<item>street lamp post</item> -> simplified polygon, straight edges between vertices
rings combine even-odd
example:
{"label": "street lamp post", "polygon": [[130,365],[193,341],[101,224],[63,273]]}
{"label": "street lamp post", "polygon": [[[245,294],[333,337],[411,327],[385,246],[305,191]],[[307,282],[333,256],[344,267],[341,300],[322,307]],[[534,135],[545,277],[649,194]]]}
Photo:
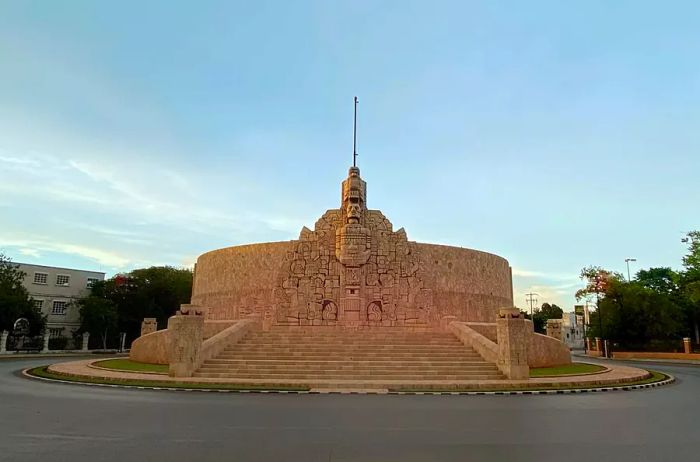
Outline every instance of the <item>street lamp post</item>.
{"label": "street lamp post", "polygon": [[635,262],[637,261],[636,258],[626,258],[625,261],[627,266],[628,278],[628,282],[631,282],[630,269],[629,263],[631,262]]}

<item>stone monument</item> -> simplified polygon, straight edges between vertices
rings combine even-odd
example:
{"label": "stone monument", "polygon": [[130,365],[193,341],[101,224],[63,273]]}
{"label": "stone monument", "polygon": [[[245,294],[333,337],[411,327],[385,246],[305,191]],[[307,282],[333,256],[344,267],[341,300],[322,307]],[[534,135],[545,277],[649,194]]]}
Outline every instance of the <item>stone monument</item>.
{"label": "stone monument", "polygon": [[438,327],[443,316],[452,316],[461,321],[495,322],[498,307],[513,306],[511,272],[507,261],[495,255],[464,248],[410,242],[403,227],[397,230],[381,211],[367,208],[367,185],[361,177],[359,168],[352,166],[341,186],[341,208],[326,211],[311,230],[304,226],[298,240],[237,246],[209,252],[199,257],[195,267],[192,303],[209,308],[205,319],[215,320],[240,319],[255,313],[263,317],[263,325],[363,327]]}

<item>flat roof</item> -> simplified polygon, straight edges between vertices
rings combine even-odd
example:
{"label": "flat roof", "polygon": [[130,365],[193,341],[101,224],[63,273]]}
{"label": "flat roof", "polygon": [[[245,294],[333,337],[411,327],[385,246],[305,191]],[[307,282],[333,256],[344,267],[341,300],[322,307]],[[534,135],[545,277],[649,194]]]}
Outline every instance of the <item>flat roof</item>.
{"label": "flat roof", "polygon": [[12,264],[30,266],[40,267],[44,268],[64,270],[75,271],[87,272],[105,275],[105,272],[88,270],[82,269],[62,267],[44,265],[32,263],[14,262],[14,261],[10,263]]}

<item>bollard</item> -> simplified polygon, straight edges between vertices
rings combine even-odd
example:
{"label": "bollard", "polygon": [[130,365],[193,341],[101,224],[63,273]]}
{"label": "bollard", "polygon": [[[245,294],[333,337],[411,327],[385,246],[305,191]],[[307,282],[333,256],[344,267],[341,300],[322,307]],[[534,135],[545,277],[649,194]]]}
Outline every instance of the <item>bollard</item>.
{"label": "bollard", "polygon": [[44,333],[43,342],[43,347],[41,351],[41,353],[48,353],[49,351],[49,342],[50,334],[47,332]]}
{"label": "bollard", "polygon": [[687,337],[683,338],[684,353],[687,354],[691,354],[692,352],[691,339],[688,337]]}
{"label": "bollard", "polygon": [[9,332],[5,330],[3,330],[0,334],[0,354],[5,353],[7,352],[6,348],[7,340],[9,336]]}

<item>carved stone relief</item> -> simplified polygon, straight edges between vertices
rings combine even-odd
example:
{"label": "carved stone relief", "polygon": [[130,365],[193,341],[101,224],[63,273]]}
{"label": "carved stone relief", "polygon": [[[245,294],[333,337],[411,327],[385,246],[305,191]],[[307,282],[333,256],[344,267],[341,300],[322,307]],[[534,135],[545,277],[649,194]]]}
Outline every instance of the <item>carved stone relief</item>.
{"label": "carved stone relief", "polygon": [[313,231],[303,228],[279,273],[279,281],[273,293],[275,318],[277,324],[296,325],[339,325],[358,326],[371,325],[394,326],[427,324],[438,319],[432,303],[432,292],[424,286],[421,275],[420,256],[402,228],[394,232],[391,222],[379,211],[366,209],[366,185],[359,175],[359,169],[351,168],[348,178],[342,183],[342,208],[327,211],[316,223]]}

